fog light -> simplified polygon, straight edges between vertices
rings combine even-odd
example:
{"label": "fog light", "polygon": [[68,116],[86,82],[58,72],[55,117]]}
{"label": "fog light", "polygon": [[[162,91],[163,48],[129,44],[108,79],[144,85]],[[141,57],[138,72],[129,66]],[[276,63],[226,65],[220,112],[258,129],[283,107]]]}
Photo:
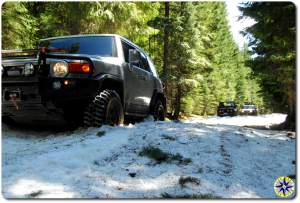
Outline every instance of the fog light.
{"label": "fog light", "polygon": [[25,63],[24,70],[24,74],[25,76],[29,76],[33,74],[34,72],[34,68],[33,64],[29,63],[27,63],[26,65]]}
{"label": "fog light", "polygon": [[69,81],[68,80],[64,80],[64,85],[67,85],[65,86],[69,85]]}
{"label": "fog light", "polygon": [[61,83],[58,81],[54,82],[53,81],[52,87],[53,85],[53,89],[60,89],[61,87]]}

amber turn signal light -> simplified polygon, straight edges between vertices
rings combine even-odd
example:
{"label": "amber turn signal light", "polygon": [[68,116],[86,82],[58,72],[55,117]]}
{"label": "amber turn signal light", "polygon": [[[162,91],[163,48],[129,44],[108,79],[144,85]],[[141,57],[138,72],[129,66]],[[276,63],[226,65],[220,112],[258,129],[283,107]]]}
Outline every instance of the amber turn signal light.
{"label": "amber turn signal light", "polygon": [[87,63],[71,62],[67,63],[69,64],[69,72],[74,73],[90,73],[90,65]]}
{"label": "amber turn signal light", "polygon": [[90,72],[90,68],[89,64],[83,64],[81,67],[82,71],[86,73],[89,73]]}

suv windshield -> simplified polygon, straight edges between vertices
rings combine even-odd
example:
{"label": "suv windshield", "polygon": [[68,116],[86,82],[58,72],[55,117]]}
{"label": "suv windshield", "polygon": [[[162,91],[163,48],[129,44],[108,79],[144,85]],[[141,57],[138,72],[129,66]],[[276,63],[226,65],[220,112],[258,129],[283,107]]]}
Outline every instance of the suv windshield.
{"label": "suv windshield", "polygon": [[245,105],[244,104],[243,109],[255,109],[255,106],[253,105]]}
{"label": "suv windshield", "polygon": [[83,37],[70,37],[44,40],[40,42],[39,48],[43,47],[45,48],[47,53],[73,54],[82,54],[95,55],[107,57],[117,57],[116,48],[114,37],[108,36],[85,36]]}
{"label": "suv windshield", "polygon": [[221,107],[235,107],[236,106],[234,102],[220,102],[219,105]]}

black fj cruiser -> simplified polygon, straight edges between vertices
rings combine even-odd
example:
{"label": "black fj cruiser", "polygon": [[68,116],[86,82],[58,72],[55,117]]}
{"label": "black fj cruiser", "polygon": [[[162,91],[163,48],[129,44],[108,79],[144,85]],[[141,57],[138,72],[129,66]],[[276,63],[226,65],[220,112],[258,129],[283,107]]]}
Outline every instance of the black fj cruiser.
{"label": "black fj cruiser", "polygon": [[166,102],[162,84],[157,74],[153,63],[147,54],[140,48],[128,40],[118,35],[83,35],[48,38],[40,41],[37,57],[11,56],[7,56],[2,53],[2,115],[18,122],[29,123],[39,122],[54,123],[63,121],[69,123],[83,123],[86,127],[93,126],[99,127],[103,124],[116,125],[122,123],[124,119],[140,118],[152,114],[156,120],[164,120],[165,116]]}
{"label": "black fj cruiser", "polygon": [[227,102],[219,102],[219,105],[217,111],[217,115],[221,117],[224,116],[237,116],[237,106],[234,101],[231,101]]}

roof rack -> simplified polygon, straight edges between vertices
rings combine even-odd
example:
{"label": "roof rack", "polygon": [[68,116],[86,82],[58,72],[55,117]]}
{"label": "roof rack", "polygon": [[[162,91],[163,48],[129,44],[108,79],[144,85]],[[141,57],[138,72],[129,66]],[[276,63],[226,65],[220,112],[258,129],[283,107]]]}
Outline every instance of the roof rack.
{"label": "roof rack", "polygon": [[18,57],[29,56],[36,56],[38,54],[38,50],[36,49],[29,49],[25,50],[3,50],[1,51],[2,57],[16,57],[20,56]]}

